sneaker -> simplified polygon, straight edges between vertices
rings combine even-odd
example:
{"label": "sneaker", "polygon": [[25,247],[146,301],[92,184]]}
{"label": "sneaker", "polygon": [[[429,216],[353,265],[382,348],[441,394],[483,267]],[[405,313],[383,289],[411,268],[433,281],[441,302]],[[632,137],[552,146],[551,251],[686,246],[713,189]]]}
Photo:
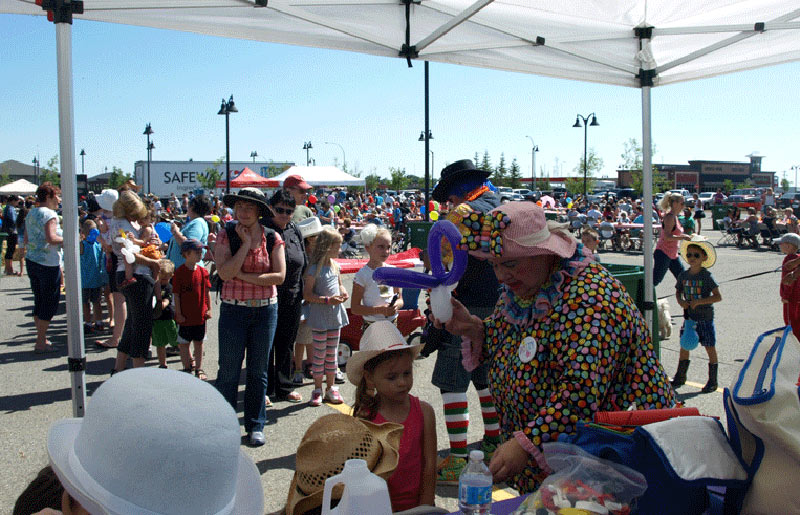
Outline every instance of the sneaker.
{"label": "sneaker", "polygon": [[343,400],[337,388],[335,387],[331,387],[326,390],[325,395],[325,401],[332,404],[342,404]]}
{"label": "sneaker", "polygon": [[263,446],[265,443],[265,437],[263,431],[252,431],[249,436],[249,445],[254,447]]}
{"label": "sneaker", "polygon": [[292,384],[298,386],[302,386],[304,383],[304,376],[302,372],[298,371],[296,372],[295,372],[292,380]]}
{"label": "sneaker", "polygon": [[311,406],[320,406],[322,403],[322,391],[319,389],[314,389],[312,392],[311,398],[309,402]]}
{"label": "sneaker", "polygon": [[346,381],[344,375],[345,374],[341,372],[338,368],[335,374],[335,384],[344,384]]}
{"label": "sneaker", "polygon": [[439,464],[437,472],[437,484],[444,485],[458,485],[460,475],[462,471],[467,464],[467,460],[463,458],[457,457],[451,454]]}
{"label": "sneaker", "polygon": [[484,461],[489,462],[497,448],[498,444],[497,443],[488,441],[484,438],[481,443],[481,449],[484,454]]}

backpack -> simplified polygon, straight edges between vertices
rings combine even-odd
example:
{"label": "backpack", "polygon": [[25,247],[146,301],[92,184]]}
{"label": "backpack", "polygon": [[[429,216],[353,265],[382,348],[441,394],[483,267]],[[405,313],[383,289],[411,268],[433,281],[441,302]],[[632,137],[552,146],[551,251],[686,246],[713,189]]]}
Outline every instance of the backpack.
{"label": "backpack", "polygon": [[[231,221],[225,224],[225,229],[231,251],[231,255],[235,255],[240,248],[242,242],[235,229],[238,222]],[[210,272],[211,291],[216,291],[219,296],[224,282],[217,273],[216,264],[214,264]],[[276,231],[263,225],[262,226],[266,240],[268,254],[271,254],[276,240]]]}

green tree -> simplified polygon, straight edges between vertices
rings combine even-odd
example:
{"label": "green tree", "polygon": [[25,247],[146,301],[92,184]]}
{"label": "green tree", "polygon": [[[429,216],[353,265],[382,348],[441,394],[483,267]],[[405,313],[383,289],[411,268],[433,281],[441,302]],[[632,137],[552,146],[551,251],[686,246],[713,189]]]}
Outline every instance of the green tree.
{"label": "green tree", "polygon": [[10,166],[7,164],[3,164],[0,173],[0,186],[2,186],[10,183],[12,180],[10,176],[9,171]]}
{"label": "green tree", "polygon": [[479,169],[487,171],[492,171],[493,169],[492,167],[488,150],[485,150],[480,166],[478,166]]}
{"label": "green tree", "polygon": [[[515,157],[511,165],[508,176],[509,186],[513,188],[520,188],[521,184],[521,176],[522,178],[520,167]],[[502,155],[501,158],[502,161]]]}
{"label": "green tree", "polygon": [[[564,182],[564,186],[570,194],[571,196],[575,197],[576,195],[583,194],[583,177],[568,177]],[[591,183],[587,181],[587,191],[591,190]]]}
{"label": "green tree", "polygon": [[[586,180],[586,192],[588,193],[594,189],[594,181],[592,178],[595,173],[603,169],[603,159],[597,155],[594,149],[589,149],[587,153]],[[573,171],[580,176],[579,178],[581,185],[579,192],[582,194],[584,190],[583,186],[584,164],[584,158],[581,156],[578,164]]]}
{"label": "green tree", "polygon": [[59,155],[55,155],[50,158],[45,166],[41,168],[39,178],[39,183],[49,182],[56,186],[60,186],[59,161]]}
{"label": "green tree", "polygon": [[409,181],[405,169],[390,167],[390,179],[389,184],[391,189],[398,191],[405,189]]}
{"label": "green tree", "polygon": [[750,178],[746,178],[741,185],[741,188],[752,188],[755,186]]}
{"label": "green tree", "polygon": [[[497,186],[505,186],[508,181],[508,169],[506,168],[504,155],[505,154],[501,153],[500,161],[497,167],[494,171],[492,178],[492,182]],[[488,162],[488,153],[484,155],[484,160]]]}
{"label": "green tree", "polygon": [[733,181],[730,179],[724,179],[722,188],[725,194],[730,194],[730,193],[734,188],[735,187]]}
{"label": "green tree", "polygon": [[133,178],[131,174],[127,174],[121,169],[113,165],[111,175],[109,176],[108,183],[108,187],[111,189],[116,189],[123,185],[124,183]]}
{"label": "green tree", "polygon": [[[632,182],[631,186],[638,195],[641,195],[643,191],[643,150],[637,139],[631,138],[624,143],[624,150],[621,156],[623,160],[621,167],[631,172],[632,176]],[[663,192],[671,188],[671,184],[665,175],[660,172],[654,164],[652,167],[652,177],[653,193]],[[654,144],[651,152],[651,156],[656,153],[656,148]]]}
{"label": "green tree", "polygon": [[780,182],[781,188],[784,192],[789,191],[790,185],[790,184],[789,180],[784,177]]}
{"label": "green tree", "polygon": [[381,178],[374,171],[365,177],[366,190],[370,192],[377,189],[381,182]]}
{"label": "green tree", "polygon": [[477,152],[475,152],[473,160],[474,162],[475,167],[479,167],[480,160],[479,159],[479,153]]}
{"label": "green tree", "polygon": [[213,162],[213,166],[206,168],[202,174],[198,174],[198,180],[204,189],[213,190],[216,188],[216,182],[222,178],[222,175],[218,168],[222,163],[224,159],[220,158]]}

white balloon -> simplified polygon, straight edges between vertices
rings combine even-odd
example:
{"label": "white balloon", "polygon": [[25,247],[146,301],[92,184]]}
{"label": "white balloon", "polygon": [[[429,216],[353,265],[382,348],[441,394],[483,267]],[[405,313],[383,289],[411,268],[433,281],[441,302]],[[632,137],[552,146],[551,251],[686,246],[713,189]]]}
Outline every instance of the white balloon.
{"label": "white balloon", "polygon": [[457,285],[457,283],[449,286],[441,285],[432,289],[430,294],[431,308],[434,318],[443,323],[447,323],[451,320],[453,313],[453,309],[451,301],[451,293]]}

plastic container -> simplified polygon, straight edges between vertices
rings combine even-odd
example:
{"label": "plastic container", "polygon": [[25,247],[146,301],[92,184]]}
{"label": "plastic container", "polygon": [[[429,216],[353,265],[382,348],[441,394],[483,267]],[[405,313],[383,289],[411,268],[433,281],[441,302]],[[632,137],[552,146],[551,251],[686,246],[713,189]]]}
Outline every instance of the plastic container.
{"label": "plastic container", "polygon": [[[385,480],[370,471],[365,460],[357,459],[347,460],[341,473],[330,477],[325,482],[321,515],[361,515],[365,514],[378,515],[391,515],[392,511],[388,487]],[[332,489],[338,484],[344,484],[344,489],[341,500],[336,508],[330,508]]]}
{"label": "plastic container", "polygon": [[469,455],[469,462],[462,472],[459,478],[459,507],[463,515],[489,515],[491,511],[492,499],[492,476],[484,462],[484,453],[479,450],[472,450]]}

